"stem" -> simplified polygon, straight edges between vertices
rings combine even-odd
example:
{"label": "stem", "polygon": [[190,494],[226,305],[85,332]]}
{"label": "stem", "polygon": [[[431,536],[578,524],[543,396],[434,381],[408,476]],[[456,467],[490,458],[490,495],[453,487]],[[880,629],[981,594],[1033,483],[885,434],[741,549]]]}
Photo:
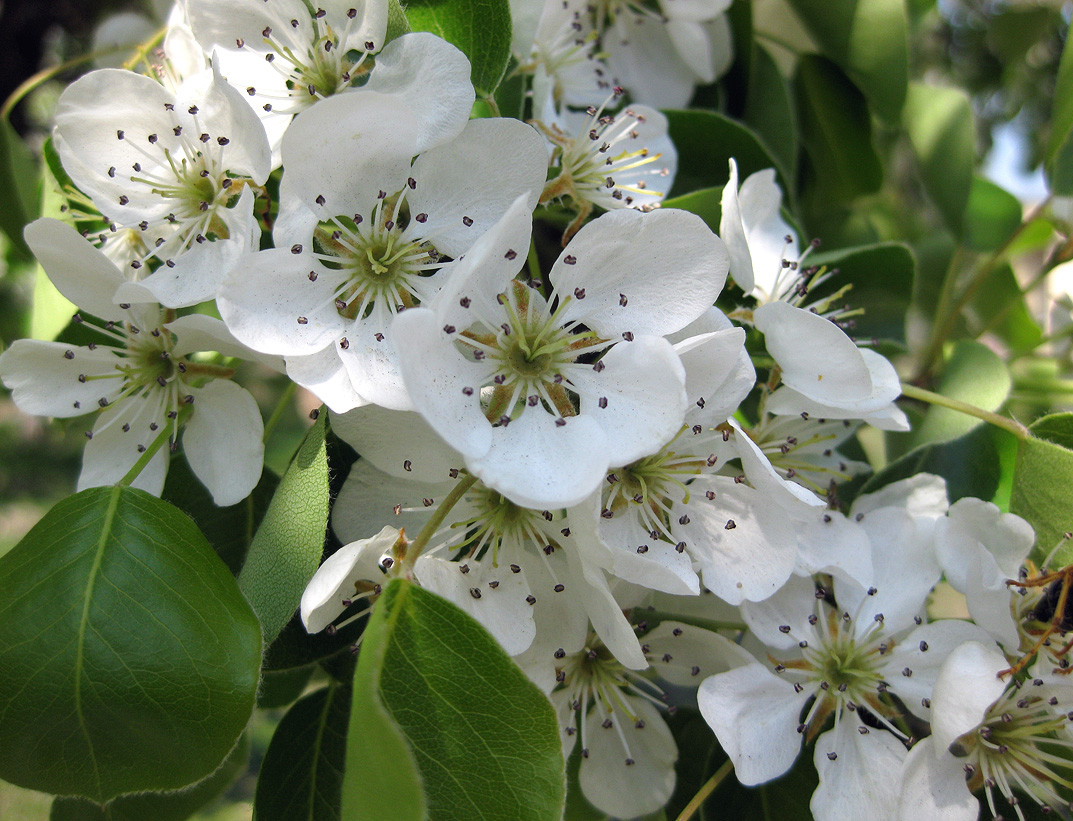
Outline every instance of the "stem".
{"label": "stem", "polygon": [[490,95],[482,98],[482,102],[489,108],[495,117],[502,117],[500,110],[496,101],[493,96]]}
{"label": "stem", "polygon": [[140,456],[131,468],[116,484],[120,486],[130,486],[169,437],[170,426],[164,425],[160,430],[156,437],[153,441]]}
{"label": "stem", "polygon": [[404,560],[408,568],[413,568],[414,564],[432,536],[442,523],[448,513],[476,481],[477,477],[468,473],[462,477],[441,503],[428,521],[408,548]]}
{"label": "stem", "polygon": [[1029,435],[1027,429],[1022,425],[1014,420],[958,400],[935,393],[906,383],[902,383],[902,392],[904,396],[920,400],[935,405],[946,407],[980,419],[1010,432],[1021,441],[1025,441]]}
{"label": "stem", "polygon": [[296,383],[289,381],[280,399],[277,403],[264,427],[263,442],[267,442],[276,425],[295,394],[296,390]]}
{"label": "stem", "polygon": [[733,760],[727,759],[707,782],[701,788],[681,812],[676,821],[688,821],[700,808],[703,803],[720,784],[733,769]]}

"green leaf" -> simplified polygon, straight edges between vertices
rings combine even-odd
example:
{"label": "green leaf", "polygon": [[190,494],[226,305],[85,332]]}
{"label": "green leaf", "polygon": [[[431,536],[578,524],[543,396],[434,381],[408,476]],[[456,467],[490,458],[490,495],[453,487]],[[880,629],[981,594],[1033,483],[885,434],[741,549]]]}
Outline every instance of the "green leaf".
{"label": "green leaf", "polygon": [[1066,196],[1073,195],[1073,24],[1068,31],[1058,71],[1054,92],[1051,130],[1045,153],[1045,164],[1052,192],[1057,195]]}
{"label": "green leaf", "polygon": [[966,495],[990,501],[998,488],[1000,476],[1000,457],[993,438],[987,426],[980,426],[964,436],[947,442],[926,444],[915,448],[868,479],[859,489],[860,494],[873,492],[893,482],[925,472],[941,476],[947,481],[947,495],[952,503]]}
{"label": "green leaf", "polygon": [[794,83],[801,139],[810,162],[805,179],[813,190],[814,207],[830,207],[830,202],[848,202],[861,195],[877,191],[882,183],[882,168],[873,144],[871,120],[864,98],[860,92],[835,64],[821,57],[806,54],[799,61]]}
{"label": "green leaf", "polygon": [[1010,265],[1004,263],[994,267],[972,301],[971,306],[973,325],[978,330],[985,327],[997,334],[1009,346],[1016,349],[1034,348],[1042,339],[1043,332],[1026,303],[1024,294]]}
{"label": "green leaf", "polygon": [[844,297],[842,302],[864,310],[864,314],[854,318],[853,336],[863,339],[892,340],[904,344],[906,314],[912,299],[916,266],[914,256],[908,247],[899,243],[881,243],[873,245],[811,254],[806,258],[809,266],[823,265],[832,270],[837,268],[841,272],[809,293],[812,298],[821,298],[851,282],[853,287]]}
{"label": "green leaf", "polygon": [[385,39],[385,43],[393,40],[411,31],[410,25],[400,0],[388,0],[388,24]]}
{"label": "green leaf", "polygon": [[[333,683],[306,696],[292,706],[276,728],[261,766],[254,802],[258,821],[339,821],[342,783],[346,750],[346,731],[351,701],[350,688]],[[378,779],[381,773],[366,771],[365,778]]]}
{"label": "green leaf", "polygon": [[452,604],[399,578],[385,588],[366,630],[354,682],[354,698],[347,743],[347,766],[343,789],[343,817],[475,821],[545,821],[562,817],[565,798],[565,777],[557,722],[549,701],[522,673],[482,626]]}
{"label": "green leaf", "polygon": [[[33,299],[30,316],[30,336],[35,339],[53,340],[67,325],[78,308],[62,295],[48,277],[43,268],[35,264]],[[41,216],[63,219],[65,215],[61,209],[68,199],[63,195],[52,167],[53,161],[59,167],[58,157],[49,138],[45,145],[46,162],[42,163],[41,174]]]}
{"label": "green leaf", "polygon": [[757,135],[744,125],[712,111],[692,110],[666,110],[665,114],[669,122],[669,134],[678,152],[679,166],[670,195],[677,196],[704,188],[715,187],[721,190],[729,179],[729,159],[736,158],[740,180],[757,171],[767,168],[776,168],[783,191],[789,191],[784,173],[779,164]]}
{"label": "green leaf", "polygon": [[798,155],[796,115],[788,83],[769,52],[757,43],[753,49],[751,65],[751,73],[743,119],[770,148],[790,177],[794,177]]}
{"label": "green leaf", "polygon": [[176,789],[200,780],[215,769],[235,745],[253,709],[261,654],[261,630],[234,580],[195,525],[182,512],[142,491],[118,486],[85,490],[57,504],[0,563],[0,765],[0,778],[28,788],[54,793],[86,795],[101,803],[125,792]]}
{"label": "green leaf", "polygon": [[[1038,560],[1045,558],[1066,532],[1073,530],[1073,413],[1059,413],[1042,417],[1029,426],[1029,436],[1020,442],[1010,500],[1010,510],[1028,521],[1036,531],[1036,544],[1032,556]],[[1061,550],[1052,564],[1056,567],[1073,562],[1073,542]]]}
{"label": "green leaf", "polygon": [[257,706],[262,709],[275,709],[289,706],[297,700],[303,693],[316,669],[315,665],[311,665],[278,671],[264,671],[262,677],[257,696]]}
{"label": "green leaf", "polygon": [[219,507],[214,504],[211,494],[192,472],[185,458],[171,459],[162,495],[162,498],[180,508],[192,518],[234,575],[238,575],[257,529],[281,480],[266,467],[250,496],[232,506]]}
{"label": "green leaf", "polygon": [[504,75],[509,62],[512,27],[508,0],[411,0],[406,6],[406,14],[412,31],[426,31],[437,35],[461,50],[470,60],[472,81],[478,96],[489,97],[493,95]]}
{"label": "green leaf", "polygon": [[908,135],[919,165],[921,178],[928,195],[938,208],[948,229],[956,236],[961,237],[973,182],[973,167],[975,159],[975,127],[971,103],[966,93],[959,89],[912,83],[909,87],[903,118]]}
{"label": "green leaf", "polygon": [[[941,380],[935,391],[943,396],[965,402],[988,411],[997,411],[1007,399],[1012,385],[1011,377],[1002,359],[983,344],[972,340],[961,340],[955,344],[952,354],[944,367]],[[961,437],[984,423],[980,419],[946,407],[933,405],[928,410],[922,423],[911,433],[911,443],[915,446],[927,443],[942,443]]]}
{"label": "green leaf", "polygon": [[664,200],[662,207],[682,209],[700,216],[712,231],[718,234],[720,229],[722,188],[713,187],[698,190],[675,197]]}
{"label": "green leaf", "polygon": [[244,733],[238,743],[219,768],[209,776],[191,787],[178,791],[162,793],[144,793],[120,796],[107,804],[104,810],[100,805],[82,797],[57,797],[52,805],[48,821],[169,821],[183,821],[224,792],[246,768],[250,751],[249,737]]}
{"label": "green leaf", "polygon": [[328,520],[329,498],[329,481],[325,439],[326,414],[322,412],[303,440],[290,466],[282,478],[253,540],[239,578],[239,586],[258,615],[266,642],[272,641],[291,618],[300,603],[302,593],[320,563]]}
{"label": "green leaf", "polygon": [[1022,205],[1015,196],[988,180],[976,175],[973,179],[964,220],[964,241],[967,246],[975,250],[986,252],[994,251],[1002,247],[1022,223]]}
{"label": "green leaf", "polygon": [[5,193],[0,203],[0,228],[11,242],[13,247],[22,258],[29,260],[33,257],[22,235],[24,225],[36,218],[38,211],[38,171],[33,155],[18,134],[6,119],[0,119],[0,189]]}
{"label": "green leaf", "polygon": [[877,113],[888,121],[897,121],[906,97],[908,80],[908,38],[904,0],[789,0],[790,5],[828,58],[836,62],[864,93]]}

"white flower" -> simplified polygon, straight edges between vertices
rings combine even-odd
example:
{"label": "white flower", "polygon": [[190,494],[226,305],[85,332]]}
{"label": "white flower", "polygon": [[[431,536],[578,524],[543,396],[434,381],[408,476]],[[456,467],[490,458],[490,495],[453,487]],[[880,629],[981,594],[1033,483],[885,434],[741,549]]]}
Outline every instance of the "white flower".
{"label": "white flower", "polygon": [[647,212],[659,206],[672,186],[677,168],[677,153],[668,135],[668,122],[664,115],[649,106],[634,105],[617,114],[605,113],[609,103],[620,94],[616,92],[599,107],[589,107],[584,115],[566,111],[548,118],[544,133],[557,150],[552,164],[558,164],[559,174],[547,184],[541,197],[542,202],[568,196],[579,214],[563,234],[564,245],[588,218],[594,206],[607,210],[632,207]]}
{"label": "white flower", "polygon": [[114,227],[139,230],[144,253],[129,263],[142,281],[125,286],[118,296],[130,302],[159,302],[168,307],[182,307],[213,298],[224,276],[241,256],[255,248],[259,230],[253,211],[255,195],[249,186],[262,186],[269,174],[270,158],[265,131],[236,91],[212,67],[187,79],[174,94],[152,79],[128,71],[104,69],[85,75],[66,89],[58,102],[54,141],[66,172]]}
{"label": "white flower", "polygon": [[659,0],[658,12],[635,0],[598,0],[591,7],[612,74],[618,83],[628,89],[635,100],[666,108],[681,108],[688,103],[696,84],[712,82],[729,67],[732,57],[732,41],[724,12],[730,5],[729,0]]}
{"label": "white flower", "polygon": [[232,371],[187,358],[190,351],[209,349],[240,356],[246,353],[217,319],[195,314],[168,322],[157,305],[113,305],[112,296],[125,277],[103,254],[58,220],[44,219],[27,226],[25,238],[62,294],[106,322],[103,328],[86,324],[85,328],[99,331],[109,344],[91,344],[85,347],[33,340],[17,340],[0,358],[0,376],[13,393],[15,403],[23,412],[66,418],[96,411],[99,415],[86,447],[78,489],[112,484],[123,478],[149,448],[157,449],[132,484],[158,496],[162,489],[169,459],[169,446],[177,441],[179,428],[184,426],[183,446],[191,468],[221,506],[235,504],[247,496],[260,478],[263,461],[263,425],[255,400],[242,388],[225,378]]}
{"label": "white flower", "polygon": [[[818,589],[811,580],[796,577],[766,601],[742,605],[743,616],[759,639],[770,646],[771,667],[757,661],[705,680],[698,695],[701,711],[734,762],[739,780],[746,785],[766,782],[789,769],[797,755],[799,735],[812,741],[832,716],[835,728],[817,738],[815,755],[821,781],[811,806],[817,818],[884,817],[896,795],[898,764],[905,756],[904,737],[891,721],[898,711],[883,693],[892,692],[917,717],[928,719],[932,686],[946,654],[963,641],[982,636],[980,629],[966,622],[948,621],[922,625],[919,616],[926,596],[939,574],[930,543],[919,541],[911,516],[896,508],[880,508],[865,515],[860,523],[869,538],[877,587],[865,589],[836,577],[832,588]],[[875,728],[876,722],[891,732]],[[871,721],[860,718],[867,711]]]}
{"label": "white flower", "polygon": [[1070,747],[1068,713],[1073,705],[1073,689],[1067,677],[1035,673],[1021,685],[1004,682],[996,675],[1007,667],[1007,660],[993,644],[970,641],[952,651],[940,670],[933,697],[932,736],[918,743],[909,754],[901,785],[897,817],[903,821],[925,817],[948,821],[974,821],[982,808],[972,793],[983,789],[991,816],[1000,817],[995,794],[999,792],[1021,821],[1025,818],[1018,799],[1024,795],[1048,811],[1068,806],[1060,788],[1070,786],[1073,768],[1062,749]]}
{"label": "white flower", "polygon": [[447,442],[464,456],[468,470],[519,504],[539,509],[577,504],[594,491],[612,464],[626,464],[655,451],[680,429],[685,408],[684,372],[672,345],[662,336],[682,329],[711,306],[724,281],[726,257],[722,242],[694,215],[668,209],[646,214],[631,210],[609,212],[583,228],[550,271],[551,295],[513,280],[529,242],[529,217],[523,203],[515,203],[497,227],[487,234],[458,262],[432,307],[403,311],[392,326],[404,381],[418,411]]}
{"label": "white flower", "polygon": [[[463,120],[458,137],[413,156],[423,139],[420,118],[401,98],[362,91],[333,97],[297,117],[282,144],[286,166],[281,187],[281,215],[274,232],[276,249],[249,256],[232,274],[219,299],[221,314],[237,337],[254,349],[285,356],[290,377],[315,393],[339,413],[369,401],[399,410],[412,406],[399,377],[390,325],[398,311],[427,302],[441,287],[445,259],[461,257],[519,196],[527,210],[534,206],[545,176],[546,157],[538,134],[529,126],[511,119]],[[517,244],[522,258],[527,244]]]}
{"label": "white flower", "polygon": [[300,0],[266,0],[257,4],[234,0],[187,0],[187,8],[194,34],[206,52],[217,54],[223,73],[234,86],[244,92],[248,103],[263,121],[275,150],[292,117],[324,98],[350,88],[354,81],[372,69],[371,56],[384,48],[388,21],[388,0],[327,0],[310,6]]}

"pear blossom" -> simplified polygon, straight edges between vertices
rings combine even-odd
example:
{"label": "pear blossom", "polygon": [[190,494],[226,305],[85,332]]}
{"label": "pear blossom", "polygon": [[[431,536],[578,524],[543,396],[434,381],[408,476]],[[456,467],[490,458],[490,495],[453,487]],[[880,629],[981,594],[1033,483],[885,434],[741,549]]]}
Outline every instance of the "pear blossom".
{"label": "pear blossom", "polygon": [[549,694],[559,720],[564,757],[568,757],[580,740],[581,752],[579,784],[585,798],[602,812],[622,818],[654,812],[664,805],[673,793],[676,779],[674,764],[678,756],[677,746],[660,710],[674,711],[653,675],[680,687],[695,686],[710,674],[744,662],[749,654],[719,634],[675,621],[664,621],[643,636],[641,645],[650,669],[642,673],[625,669],[593,633],[577,635],[586,625],[569,625],[569,631],[555,634],[562,643],[552,651],[545,647],[527,653],[517,661],[531,675],[545,665],[554,667],[556,688]]}
{"label": "pear blossom", "polygon": [[896,817],[903,821],[924,817],[950,821],[974,821],[982,808],[973,793],[983,790],[988,809],[994,818],[1001,817],[996,793],[1002,797],[1017,817],[1023,821],[1022,798],[1028,798],[1047,812],[1068,806],[1063,794],[1073,783],[1073,770],[1066,754],[1071,744],[1068,715],[1073,705],[1073,687],[1068,678],[1034,670],[1023,683],[1003,681],[999,676],[1009,662],[992,642],[968,641],[952,651],[940,669],[933,696],[932,735],[915,745],[907,758],[899,792]]}
{"label": "pear blossom", "polygon": [[372,56],[385,47],[389,12],[387,0],[347,0],[308,5],[298,0],[266,0],[257,4],[231,0],[187,0],[187,10],[194,35],[206,52],[216,54],[223,73],[243,95],[264,124],[275,151],[291,119],[320,100],[350,88],[358,78],[367,75],[374,66]]}
{"label": "pear blossom", "polygon": [[263,462],[263,425],[255,400],[243,389],[226,378],[232,371],[188,358],[192,351],[208,349],[239,356],[247,353],[218,320],[198,314],[175,319],[155,305],[113,304],[113,294],[126,279],[121,271],[66,224],[46,218],[26,227],[26,239],[60,292],[106,322],[102,329],[85,323],[106,341],[82,346],[34,340],[17,340],[0,358],[0,378],[11,391],[16,404],[23,412],[64,418],[98,412],[85,452],[78,489],[112,484],[122,479],[151,448],[156,450],[131,484],[159,496],[169,462],[169,445],[175,445],[182,426],[185,455],[191,468],[221,506],[235,504],[250,493],[260,478]]}
{"label": "pear blossom", "polygon": [[[364,91],[330,98],[296,118],[282,144],[286,167],[281,185],[281,214],[274,230],[275,249],[247,256],[231,275],[219,298],[220,313],[234,334],[251,348],[285,357],[290,378],[316,393],[333,410],[342,412],[370,401],[396,410],[412,407],[398,372],[391,320],[401,310],[425,303],[442,287],[446,260],[460,258],[518,197],[531,212],[545,178],[546,158],[539,136],[531,126],[509,119],[461,120],[455,138],[425,149],[414,159],[424,138],[420,121],[400,97]],[[331,157],[331,173],[323,173],[324,157]],[[460,113],[468,113],[473,88]]]}
{"label": "pear blossom", "polygon": [[685,327],[710,307],[724,282],[726,258],[722,243],[695,215],[665,209],[646,214],[631,210],[611,211],[583,227],[552,268],[550,296],[513,279],[529,241],[529,223],[524,201],[515,203],[496,227],[454,265],[448,284],[437,296],[434,305],[401,312],[392,326],[403,379],[417,410],[448,443],[462,454],[469,471],[516,503],[536,509],[576,505],[595,490],[611,465],[626,464],[653,452],[680,430],[686,407],[685,376],[672,344],[662,337]]}
{"label": "pear blossom", "polygon": [[[884,693],[892,693],[913,714],[926,720],[930,717],[932,689],[946,655],[959,644],[985,635],[980,628],[962,621],[921,622],[925,598],[940,574],[932,543],[919,540],[912,517],[902,508],[876,508],[851,525],[863,528],[869,542],[876,586],[865,588],[839,576],[818,585],[811,579],[794,576],[781,591],[763,601],[742,604],[742,614],[750,628],[769,648],[770,664],[755,661],[704,680],[698,696],[701,711],[732,760],[741,783],[760,784],[787,771],[798,754],[798,737],[816,741],[815,758],[821,781],[810,805],[817,819],[835,819],[860,815],[884,817],[897,796],[897,776],[906,753],[905,736],[890,720],[898,713]],[[835,727],[820,735],[830,717]]]}
{"label": "pear blossom", "polygon": [[[414,567],[418,580],[481,619],[511,655],[524,651],[533,640],[533,605],[548,599],[557,611],[576,608],[587,624],[590,619],[606,644],[627,667],[645,666],[635,637],[612,594],[600,557],[602,547],[595,536],[596,512],[530,509],[517,505],[479,481],[472,484],[448,512]],[[426,525],[461,477],[462,457],[440,441],[426,422],[415,414],[368,406],[333,416],[333,428],[343,438],[363,450],[364,458],[354,465],[340,491],[332,513],[332,527],[342,540],[365,539],[380,522],[391,521],[415,533]],[[457,562],[442,558],[461,555]],[[490,602],[500,603],[493,611]]]}
{"label": "pear blossom", "polygon": [[592,6],[592,12],[609,67],[617,82],[629,90],[634,100],[667,108],[684,108],[692,95],[695,85],[714,82],[730,65],[733,51],[730,31],[725,14],[731,0],[659,0],[656,11],[636,0],[597,0]]}
{"label": "pear blossom", "polygon": [[254,187],[265,184],[271,165],[265,131],[236,91],[225,83],[216,66],[188,78],[174,94],[152,79],[125,70],[103,69],[85,75],[66,89],[58,102],[54,140],[65,170],[114,227],[139,230],[143,252],[129,263],[141,280],[123,287],[118,296],[130,302],[158,302],[170,308],[191,305],[214,297],[223,278],[239,258],[255,248],[259,231],[254,214]]}
{"label": "pear blossom", "polygon": [[664,115],[648,106],[634,105],[616,114],[605,113],[610,102],[621,94],[619,89],[598,107],[590,106],[583,116],[567,111],[552,117],[544,129],[545,135],[556,149],[552,165],[558,167],[559,174],[548,182],[541,196],[542,203],[567,196],[579,214],[563,234],[564,246],[597,206],[603,209],[632,208],[647,211],[659,206],[672,186],[677,168],[677,153],[668,135],[668,122]]}

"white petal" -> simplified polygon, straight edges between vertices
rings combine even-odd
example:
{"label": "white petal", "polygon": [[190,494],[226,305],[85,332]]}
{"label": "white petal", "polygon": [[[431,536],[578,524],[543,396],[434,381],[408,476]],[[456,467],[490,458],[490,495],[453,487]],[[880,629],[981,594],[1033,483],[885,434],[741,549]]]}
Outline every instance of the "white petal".
{"label": "white petal", "polygon": [[663,108],[684,108],[692,95],[696,78],[695,73],[681,59],[664,23],[645,16],[627,13],[619,15],[611,31],[604,33],[611,72],[630,93],[634,100]]}
{"label": "white petal", "polygon": [[[744,346],[745,332],[740,328],[727,328],[723,330],[698,335],[676,342],[675,347],[686,373],[686,391],[688,401],[704,411],[707,418],[722,423],[731,415],[755,384],[755,372]],[[693,415],[697,416],[697,410],[691,410]]]}
{"label": "white petal", "polygon": [[585,798],[597,808],[615,817],[628,818],[655,811],[664,806],[674,792],[675,780],[674,764],[678,756],[676,743],[662,716],[655,707],[638,698],[629,700],[629,706],[635,716],[626,715],[621,708],[608,715],[613,726],[603,727],[604,714],[594,708],[586,718],[585,738],[589,755],[582,759],[579,772],[579,783]]}
{"label": "white petal", "polygon": [[587,367],[577,369],[568,378],[580,397],[580,416],[592,418],[604,431],[610,448],[607,456],[612,466],[625,465],[655,452],[674,437],[682,427],[686,409],[685,372],[670,343],[661,337],[641,336],[632,341],[617,343],[601,360],[605,367],[598,373]]}
{"label": "white petal", "polygon": [[353,446],[363,458],[390,475],[411,481],[426,482],[443,482],[451,479],[451,472],[463,467],[463,460],[460,454],[450,448],[421,416],[414,412],[389,410],[375,405],[370,405],[341,414],[333,413],[331,417],[332,430],[342,439]]}
{"label": "white petal", "polygon": [[654,668],[662,678],[674,684],[690,687],[697,685],[709,676],[751,663],[755,663],[755,659],[744,649],[720,634],[694,626],[672,621],[664,621],[643,636],[643,644]]}
{"label": "white petal", "polygon": [[414,163],[411,173],[418,186],[408,197],[412,212],[428,214],[428,218],[423,227],[426,236],[434,237],[436,250],[456,258],[466,252],[476,239],[495,224],[519,196],[523,196],[530,212],[535,206],[544,185],[548,162],[543,140],[534,128],[520,121],[505,118],[470,120],[460,136],[448,143],[425,152]]}
{"label": "white petal", "polygon": [[[528,409],[504,427],[491,428],[484,424],[490,435],[490,445],[486,453],[467,457],[467,467],[487,485],[499,491],[517,504],[538,510],[572,506],[586,499],[599,485],[606,475],[609,466],[607,438],[602,428],[588,416],[568,417],[565,425],[557,426],[553,416],[539,408]],[[570,470],[563,470],[563,465],[570,465]]]}
{"label": "white petal", "polygon": [[263,423],[256,402],[247,391],[230,380],[216,379],[201,388],[191,388],[190,393],[195,397],[194,412],[187,424],[183,436],[183,445],[191,470],[209,490],[215,503],[221,507],[235,504],[248,496],[260,479],[264,460]]}
{"label": "white petal", "polygon": [[[808,620],[815,612],[815,583],[808,577],[794,576],[774,594],[763,601],[743,603],[741,607],[742,618],[760,641],[769,646],[785,650],[797,645],[801,639],[814,633]],[[783,633],[781,626],[789,626],[791,631]]]}
{"label": "white petal", "polygon": [[928,519],[935,519],[946,515],[949,508],[945,479],[931,474],[921,473],[906,479],[891,483],[872,493],[860,496],[855,500],[851,510],[853,516],[883,507],[900,507],[915,517],[924,517]]}
{"label": "white petal", "polygon": [[800,749],[800,736],[796,730],[805,697],[796,693],[791,683],[777,677],[759,664],[751,663],[708,678],[700,685],[697,697],[701,713],[714,732],[720,744],[734,763],[735,773],[740,783],[749,786],[766,782],[783,774],[793,765]]}
{"label": "white petal", "polygon": [[843,403],[868,399],[872,393],[872,380],[870,372],[860,350],[838,326],[821,316],[779,301],[761,306],[754,311],[754,325],[764,334],[767,348],[781,368],[783,382],[807,397],[821,403],[839,406]]}
{"label": "white petal", "polygon": [[392,41],[377,56],[375,69],[360,93],[374,92],[391,95],[400,99],[409,111],[420,112],[414,155],[446,142],[461,133],[468,120],[475,96],[470,80],[471,67],[465,55],[442,39],[426,32],[417,32],[404,35]]}
{"label": "white petal", "polygon": [[[331,518],[332,528],[341,541],[347,542],[372,537],[388,522],[394,527],[415,536],[428,521],[435,509],[421,504],[423,498],[442,499],[455,485],[454,481],[434,483],[401,479],[380,471],[365,459],[359,459],[352,467],[332,507]],[[400,507],[399,513],[395,513],[396,506]]]}
{"label": "white petal", "polygon": [[735,432],[734,441],[746,476],[753,487],[776,502],[789,514],[798,521],[812,521],[815,508],[824,507],[826,503],[810,490],[799,484],[783,478],[774,468],[766,456],[733,418],[728,421]]}
{"label": "white petal", "polygon": [[72,227],[56,219],[43,218],[30,223],[24,230],[25,240],[59,292],[82,310],[106,320],[125,320],[125,312],[116,305],[113,298],[118,287],[126,281],[126,277],[104,254],[96,249]]}
{"label": "white petal", "polygon": [[419,111],[393,95],[375,93],[367,86],[360,92],[339,94],[320,101],[292,121],[283,139],[282,154],[288,193],[312,208],[320,196],[325,202],[316,212],[324,218],[357,213],[368,215],[381,190],[391,195],[402,188],[409,173],[411,159],[418,151],[419,124],[414,112]]}
{"label": "white petal", "polygon": [[[480,409],[480,387],[486,368],[466,361],[454,347],[450,337],[443,331],[436,314],[428,309],[416,308],[401,312],[389,328],[398,353],[400,372],[416,408],[433,428],[446,442],[469,458],[485,455],[492,444],[492,428]],[[463,388],[470,388],[470,396],[463,393]]]}
{"label": "white petal", "polygon": [[286,374],[295,382],[313,393],[334,412],[341,413],[366,404],[366,400],[355,391],[348,373],[337,355],[335,347],[331,346],[309,356],[286,357]]}
{"label": "white petal", "polygon": [[[782,264],[783,259],[796,260],[799,256],[798,243],[794,231],[781,217],[780,211],[782,192],[775,180],[775,169],[765,169],[750,175],[743,183],[738,196],[742,222],[745,228],[755,285],[751,290],[752,295],[763,301],[777,298],[781,278],[786,277],[787,271]],[[789,244],[786,240],[787,236],[792,240]]]}
{"label": "white petal", "polygon": [[996,674],[1010,666],[995,645],[971,641],[958,646],[943,663],[933,690],[932,705],[932,730],[937,749],[945,751],[958,737],[973,729],[983,721],[987,709],[999,698],[1007,685]]}
{"label": "white petal", "polygon": [[303,593],[300,606],[300,615],[308,633],[317,633],[324,629],[346,609],[342,602],[355,594],[355,582],[362,580],[380,580],[384,575],[379,565],[381,559],[395,543],[399,534],[394,528],[384,527],[376,536],[345,545],[325,560],[314,575]]}
{"label": "white petal", "polygon": [[871,545],[866,533],[860,526],[837,511],[825,511],[799,527],[797,572],[809,576],[818,573],[830,573],[841,579],[851,581],[865,590],[875,584]]}
{"label": "white petal", "polygon": [[[676,503],[671,515],[681,523],[674,530],[690,547],[691,555],[700,565],[705,586],[725,601],[734,604],[765,599],[781,587],[791,575],[796,561],[796,542],[792,523],[779,508],[769,503],[764,495],[752,488],[725,477],[700,476],[690,486],[690,504]],[[705,499],[705,493],[710,490],[716,495],[712,500]]]}
{"label": "white petal", "polygon": [[383,329],[375,311],[370,316],[356,321],[346,334],[348,346],[345,350],[341,349],[338,354],[356,391],[367,401],[397,411],[413,411],[413,404],[404,386],[398,364],[396,349],[392,343],[390,327]]}
{"label": "white petal", "polygon": [[[100,347],[95,350],[56,342],[24,339],[15,341],[0,357],[0,378],[12,394],[12,398],[19,409],[28,414],[63,418],[81,415],[98,409],[98,400],[114,401],[122,391],[124,380],[116,368],[123,363],[110,348]],[[80,381],[82,375],[96,378]]]}
{"label": "white petal", "polygon": [[[129,400],[118,404],[111,410],[101,414],[94,426],[93,437],[86,445],[83,457],[83,466],[76,486],[79,491],[87,488],[111,485],[123,479],[143,454],[139,447],[144,450],[160,436],[166,436],[163,413],[155,404],[155,396],[145,401]],[[157,496],[162,492],[169,461],[169,447],[165,441],[130,485]],[[157,423],[158,429],[154,431],[149,426]],[[124,425],[129,425],[129,429],[124,431]]]}
{"label": "white petal", "polygon": [[944,749],[938,749],[933,738],[929,737],[917,743],[909,752],[905,760],[895,817],[900,821],[919,821],[924,818],[933,821],[977,821],[980,811],[980,804],[968,789],[962,760],[951,755]]}
{"label": "white petal", "polygon": [[548,277],[563,298],[584,290],[584,298],[573,298],[562,313],[562,322],[580,321],[606,338],[616,338],[622,333],[665,335],[682,329],[712,306],[726,279],[729,261],[724,244],[696,214],[665,208],[646,214],[630,209],[608,212],[583,227],[555,263]]}
{"label": "white petal", "polygon": [[834,729],[819,736],[815,743],[814,760],[820,783],[811,800],[810,807],[816,821],[841,821],[848,818],[885,819],[898,799],[902,764],[906,756],[905,747],[892,733],[866,727],[852,714],[844,714]]}
{"label": "white petal", "polygon": [[948,580],[958,591],[965,592],[965,573],[976,551],[987,551],[994,559],[1001,573],[1007,578],[1016,579],[1021,565],[1029,553],[1035,540],[1035,535],[1030,525],[1021,517],[1008,513],[1002,513],[995,504],[967,496],[951,505],[947,518],[936,521],[935,531],[936,549]]}
{"label": "white petal", "polygon": [[172,356],[182,356],[192,352],[215,351],[227,356],[258,362],[281,373],[285,370],[282,358],[256,352],[239,342],[227,328],[223,321],[204,314],[188,314],[169,322],[166,327],[176,335],[176,341],[172,352]]}
{"label": "white petal", "polygon": [[732,157],[729,161],[729,179],[722,192],[721,207],[720,235],[726,244],[729,256],[730,274],[734,281],[746,294],[750,294],[754,287],[754,275],[748,240],[742,216],[739,198],[738,173],[736,162]]}
{"label": "white petal", "polygon": [[533,608],[527,601],[530,589],[523,574],[515,574],[502,564],[496,569],[490,560],[480,562],[466,561],[469,571],[463,575],[457,562],[422,555],[416,562],[414,572],[421,585],[454,603],[483,625],[494,637],[509,655],[516,655],[528,649],[536,635]]}

